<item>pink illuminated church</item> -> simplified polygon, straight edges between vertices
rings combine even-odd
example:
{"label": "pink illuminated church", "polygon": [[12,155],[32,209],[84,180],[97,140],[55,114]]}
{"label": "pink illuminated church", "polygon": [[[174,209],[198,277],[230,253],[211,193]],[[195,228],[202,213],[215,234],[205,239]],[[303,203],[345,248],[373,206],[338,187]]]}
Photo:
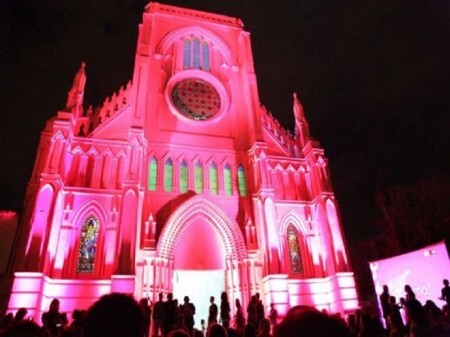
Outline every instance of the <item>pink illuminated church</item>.
{"label": "pink illuminated church", "polygon": [[197,307],[197,319],[206,318],[210,295],[220,301],[220,292],[226,291],[232,305],[238,298],[246,307],[252,294],[259,293],[266,308],[273,302],[281,315],[292,305],[306,304],[330,311],[344,313],[355,309],[358,303],[353,274],[350,269],[336,200],[333,192],[327,160],[318,142],[311,138],[302,106],[294,93],[295,136],[283,129],[278,122],[260,103],[251,50],[250,36],[238,18],[152,3],[146,6],[139,29],[134,70],[131,80],[96,108],[83,106],[83,95],[86,82],[85,63],[81,64],[68,95],[66,107],[49,120],[42,132],[34,167],[26,194],[13,284],[9,305],[11,312],[25,306],[38,319],[54,297],[60,298],[61,311],[70,312],[76,308],[86,308],[102,294],[118,291],[156,300],[159,293],[172,293],[180,300],[188,294]]}

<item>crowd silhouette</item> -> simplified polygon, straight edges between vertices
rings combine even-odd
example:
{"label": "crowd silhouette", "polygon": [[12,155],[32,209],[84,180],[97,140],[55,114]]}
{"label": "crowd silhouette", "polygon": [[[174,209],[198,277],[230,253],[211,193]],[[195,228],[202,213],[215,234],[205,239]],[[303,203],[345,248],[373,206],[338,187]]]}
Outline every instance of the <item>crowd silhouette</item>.
{"label": "crowd silhouette", "polygon": [[195,306],[186,295],[180,305],[170,292],[164,301],[164,295],[159,293],[158,300],[154,303],[145,298],[138,301],[126,294],[114,293],[102,296],[87,310],[73,310],[70,323],[66,313],[60,312],[60,302],[56,298],[52,300],[47,311],[42,314],[40,324],[27,318],[28,311],[23,307],[14,314],[10,313],[0,317],[0,337],[192,337],[450,337],[450,291],[449,282],[445,278],[439,299],[446,302],[441,308],[429,299],[423,304],[418,301],[410,285],[405,285],[404,296],[397,301],[390,293],[387,285],[383,286],[383,291],[379,297],[381,308],[381,315],[374,315],[360,308],[344,319],[338,314],[330,314],[312,307],[301,305],[293,307],[280,319],[274,304],[270,303],[270,309],[266,317],[263,304],[258,293],[252,295],[246,310],[246,319],[240,300],[236,298],[234,316],[231,315],[231,308],[226,291],[221,294],[219,308],[215,303],[215,298],[210,296],[209,317],[200,319],[200,328],[195,328]]}

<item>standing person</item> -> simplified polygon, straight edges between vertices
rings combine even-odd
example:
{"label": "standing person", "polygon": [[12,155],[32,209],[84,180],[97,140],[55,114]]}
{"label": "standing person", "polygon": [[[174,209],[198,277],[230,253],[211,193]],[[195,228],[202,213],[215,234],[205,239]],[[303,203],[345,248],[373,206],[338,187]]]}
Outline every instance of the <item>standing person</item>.
{"label": "standing person", "polygon": [[48,311],[43,313],[41,318],[43,326],[44,331],[46,331],[50,336],[57,337],[61,336],[61,327],[63,319],[62,315],[59,311],[60,305],[60,301],[56,298],[51,301]]}
{"label": "standing person", "polygon": [[149,331],[151,323],[151,317],[152,311],[150,303],[149,305],[149,300],[145,298],[142,298],[139,302],[139,307],[140,307],[144,317],[145,329],[144,333],[144,337],[149,337]]}
{"label": "standing person", "polygon": [[211,296],[210,298],[210,302],[208,320],[208,327],[213,323],[217,323],[218,309],[217,305],[214,303],[215,299],[214,296]]}
{"label": "standing person", "polygon": [[164,326],[164,335],[167,336],[174,328],[178,321],[178,305],[177,301],[173,299],[173,295],[172,293],[168,293],[167,295],[167,299],[164,303],[165,309],[165,314],[163,326]]}
{"label": "standing person", "polygon": [[237,298],[235,301],[236,308],[235,319],[235,328],[241,331],[244,329],[245,325],[245,318],[242,311],[242,307],[239,299]]}
{"label": "standing person", "polygon": [[416,296],[410,285],[406,284],[404,288],[405,292],[405,298],[407,302],[410,301],[415,300],[416,298]]}
{"label": "standing person", "polygon": [[194,318],[195,312],[196,314],[196,309],[194,304],[190,302],[189,296],[185,296],[184,298],[184,302],[181,306],[180,308],[181,310],[181,314],[184,315],[184,321],[189,331],[190,336],[192,336],[194,324],[195,324]]}
{"label": "standing person", "polygon": [[163,326],[165,319],[165,307],[163,299],[163,294],[159,292],[159,300],[154,304],[153,309],[153,337],[158,337],[160,332],[162,337],[163,335]]}
{"label": "standing person", "polygon": [[270,306],[269,319],[272,329],[276,326],[278,319],[278,313],[276,309],[275,308],[274,303],[271,303]]}
{"label": "standing person", "polygon": [[256,298],[256,302],[255,306],[256,310],[256,323],[255,327],[259,328],[259,324],[265,317],[264,307],[261,299],[260,298],[260,294],[258,293],[255,294]]}
{"label": "standing person", "polygon": [[383,318],[384,318],[386,326],[387,326],[387,318],[388,316],[391,312],[391,307],[389,304],[389,299],[390,295],[389,293],[389,289],[387,285],[383,285],[383,291],[380,295],[379,298],[381,306]]}
{"label": "standing person", "polygon": [[401,329],[404,329],[404,323],[401,314],[400,310],[402,306],[396,303],[396,298],[395,296],[391,296],[389,297],[389,301],[388,303],[390,307],[390,313],[389,315],[392,322],[391,326],[392,324],[396,327],[401,327]]}
{"label": "standing person", "polygon": [[230,311],[231,311],[229,302],[228,301],[228,297],[226,292],[222,292],[221,296],[220,313],[220,319],[222,323],[225,320],[230,320]]}
{"label": "standing person", "polygon": [[248,305],[247,308],[247,323],[250,324],[251,324],[256,328],[257,317],[256,308],[256,295],[252,295]]}
{"label": "standing person", "polygon": [[444,286],[441,290],[441,296],[439,299],[446,301],[446,303],[449,307],[450,305],[450,290],[449,281],[448,279],[444,279],[443,282]]}

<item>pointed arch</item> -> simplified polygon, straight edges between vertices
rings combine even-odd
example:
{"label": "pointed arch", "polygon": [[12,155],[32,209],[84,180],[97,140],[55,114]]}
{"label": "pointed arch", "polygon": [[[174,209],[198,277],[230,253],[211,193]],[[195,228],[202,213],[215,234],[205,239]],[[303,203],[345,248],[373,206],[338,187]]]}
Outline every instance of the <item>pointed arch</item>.
{"label": "pointed arch", "polygon": [[309,230],[306,225],[300,214],[292,210],[291,210],[282,217],[280,221],[280,235],[282,235],[286,232],[289,225],[290,224],[294,224],[295,227],[304,235],[308,235]]}
{"label": "pointed arch", "polygon": [[77,269],[77,273],[94,273],[97,246],[98,241],[99,223],[98,219],[94,216],[91,215],[83,222],[80,235],[81,236],[78,250]]}
{"label": "pointed arch", "polygon": [[61,131],[56,132],[54,135],[53,135],[51,139],[53,142],[56,141],[60,141],[65,142],[66,140],[66,138],[63,132]]}
{"label": "pointed arch", "polygon": [[170,49],[176,41],[182,39],[186,36],[191,36],[194,34],[201,37],[210,42],[218,47],[222,56],[227,64],[232,64],[236,63],[236,56],[232,53],[231,49],[226,42],[219,37],[214,33],[208,29],[199,25],[192,25],[188,26],[184,26],[173,30],[164,37],[159,44],[156,49],[156,53],[164,55],[168,53]]}
{"label": "pointed arch", "polygon": [[247,196],[247,191],[246,176],[244,168],[242,164],[239,164],[238,167],[238,184],[239,194],[242,198],[243,197]]}
{"label": "pointed arch", "polygon": [[295,226],[291,222],[287,228],[286,234],[286,239],[288,247],[287,246],[290,263],[291,272],[297,273],[301,273],[304,271],[303,260],[300,245],[300,236]]}
{"label": "pointed arch", "polygon": [[183,159],[180,164],[179,177],[179,181],[180,191],[181,193],[185,193],[188,189],[188,184],[189,178],[188,180],[189,174],[188,165],[185,159]]}
{"label": "pointed arch", "polygon": [[330,229],[328,221],[328,217],[324,205],[320,203],[316,205],[315,213],[316,213],[315,217],[317,224],[317,230],[320,236],[321,252],[322,258],[324,262],[325,271],[328,273],[334,272],[334,259],[332,245],[332,238]]}
{"label": "pointed arch", "polygon": [[314,253],[310,243],[311,232],[300,214],[294,211],[290,211],[282,217],[280,224],[280,229],[279,233],[283,247],[280,249],[283,253],[283,259],[286,266],[289,266],[287,272],[298,275],[297,277],[308,277],[314,273],[313,260]]}
{"label": "pointed arch", "polygon": [[158,163],[156,157],[152,156],[149,160],[148,167],[148,190],[151,191],[155,191],[157,188],[158,165]]}
{"label": "pointed arch", "polygon": [[202,193],[204,184],[203,181],[203,165],[201,161],[197,161],[195,164],[194,168],[194,172],[195,192],[198,194]]}
{"label": "pointed arch", "polygon": [[[103,244],[104,227],[108,222],[108,216],[107,212],[101,203],[96,200],[90,200],[80,207],[76,212],[73,219],[73,228],[70,241],[69,254],[71,257],[64,265],[64,274],[68,277],[72,277],[76,274],[94,275],[98,275],[99,271],[98,265],[103,261],[103,254],[102,250]],[[88,254],[83,256],[83,254]]]}
{"label": "pointed arch", "polygon": [[231,196],[233,193],[232,179],[231,166],[227,163],[226,163],[223,168],[223,176],[224,188],[225,194]]}
{"label": "pointed arch", "polygon": [[101,224],[107,223],[108,215],[106,210],[101,203],[96,200],[90,200],[80,207],[74,216],[74,223],[79,229],[84,219],[92,215],[96,216]]}
{"label": "pointed arch", "polygon": [[213,195],[217,195],[218,193],[218,177],[217,166],[215,162],[213,160],[209,165],[209,183],[210,193]]}
{"label": "pointed arch", "polygon": [[31,222],[30,232],[26,248],[26,252],[25,265],[28,271],[37,271],[43,260],[42,257],[44,252],[46,236],[49,230],[49,222],[51,218],[55,196],[57,192],[52,184],[47,183],[41,187],[36,197],[35,207],[33,211],[33,215]]}
{"label": "pointed arch", "polygon": [[164,191],[167,192],[171,192],[173,188],[173,175],[174,171],[173,162],[171,158],[170,157],[165,160],[164,165]]}
{"label": "pointed arch", "polygon": [[198,195],[191,198],[177,208],[168,219],[161,234],[156,248],[158,256],[164,258],[169,259],[173,258],[176,245],[179,239],[186,228],[197,219],[201,218],[211,225],[213,229],[221,239],[224,244],[225,254],[227,258],[242,260],[247,257],[247,252],[243,236],[237,223],[233,220],[218,206],[208,199],[201,195]]}
{"label": "pointed arch", "polygon": [[327,199],[325,203],[328,220],[330,228],[332,235],[332,239],[335,252],[335,258],[337,262],[340,267],[346,267],[347,263],[347,259],[346,252],[343,240],[342,232],[340,224],[339,218],[336,207],[334,203],[331,199]]}

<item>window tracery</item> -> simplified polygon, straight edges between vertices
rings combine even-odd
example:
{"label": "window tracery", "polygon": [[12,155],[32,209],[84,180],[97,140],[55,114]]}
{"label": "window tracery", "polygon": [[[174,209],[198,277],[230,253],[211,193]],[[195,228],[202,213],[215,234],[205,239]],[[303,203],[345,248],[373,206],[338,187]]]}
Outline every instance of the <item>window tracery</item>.
{"label": "window tracery", "polygon": [[82,226],[81,233],[81,237],[78,255],[77,268],[77,273],[93,273],[95,266],[95,257],[97,245],[98,238],[99,222],[94,216],[89,216],[85,221]]}
{"label": "window tracery", "polygon": [[202,165],[199,161],[195,166],[195,189],[196,193],[202,193],[203,191],[203,170]]}
{"label": "window tracery", "polygon": [[183,65],[184,69],[199,69],[207,71],[211,70],[210,69],[210,46],[207,41],[203,41],[198,37],[190,38],[192,37],[185,37],[183,41]]}
{"label": "window tracery", "polygon": [[166,160],[164,167],[164,191],[169,192],[171,192],[173,187],[173,163],[171,159],[170,158]]}
{"label": "window tracery", "polygon": [[238,168],[238,182],[239,192],[240,196],[245,197],[247,194],[246,181],[245,177],[245,173],[244,169],[242,165],[239,165]]}
{"label": "window tracery", "polygon": [[157,162],[155,158],[153,157],[152,157],[149,162],[148,175],[148,190],[153,191],[157,190],[156,189],[157,183]]}
{"label": "window tracery", "polygon": [[212,195],[217,195],[218,193],[218,188],[217,169],[217,165],[214,163],[213,162],[210,166],[209,170],[209,174],[210,182],[209,180],[210,191]]}
{"label": "window tracery", "polygon": [[228,195],[232,195],[233,190],[232,189],[231,169],[229,165],[227,163],[224,168],[224,186],[225,194]]}
{"label": "window tracery", "polygon": [[287,240],[289,255],[291,270],[294,273],[300,273],[304,271],[299,237],[297,229],[291,224],[287,227]]}
{"label": "window tracery", "polygon": [[180,167],[180,192],[182,192],[183,193],[187,191],[188,187],[188,169],[187,164],[185,160],[183,160]]}

